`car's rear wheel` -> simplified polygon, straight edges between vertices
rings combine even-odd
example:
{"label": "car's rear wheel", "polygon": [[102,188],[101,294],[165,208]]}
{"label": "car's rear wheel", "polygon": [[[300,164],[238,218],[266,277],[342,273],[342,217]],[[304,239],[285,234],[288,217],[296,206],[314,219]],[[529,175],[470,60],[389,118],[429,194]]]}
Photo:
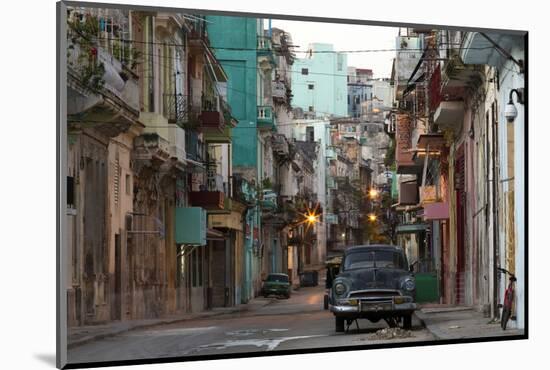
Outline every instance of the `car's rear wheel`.
{"label": "car's rear wheel", "polygon": [[335,317],[335,331],[338,332],[344,332],[345,330],[345,322],[344,318],[340,317]]}
{"label": "car's rear wheel", "polygon": [[410,330],[412,327],[412,314],[405,314],[407,315],[403,315],[403,329]]}

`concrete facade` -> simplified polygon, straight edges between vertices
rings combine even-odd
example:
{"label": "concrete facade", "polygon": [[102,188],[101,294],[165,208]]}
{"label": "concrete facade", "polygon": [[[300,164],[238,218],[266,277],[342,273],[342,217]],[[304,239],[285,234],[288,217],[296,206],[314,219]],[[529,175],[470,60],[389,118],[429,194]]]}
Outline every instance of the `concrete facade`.
{"label": "concrete facade", "polygon": [[[292,68],[293,90],[293,106],[301,108],[305,112],[315,112],[316,116],[321,117],[327,115],[332,115],[336,117],[345,117],[348,115],[347,102],[347,55],[343,53],[331,53],[335,50],[331,44],[314,43],[307,47],[313,52],[307,58],[300,58],[296,60]],[[327,53],[322,53],[326,51],[330,51]]]}

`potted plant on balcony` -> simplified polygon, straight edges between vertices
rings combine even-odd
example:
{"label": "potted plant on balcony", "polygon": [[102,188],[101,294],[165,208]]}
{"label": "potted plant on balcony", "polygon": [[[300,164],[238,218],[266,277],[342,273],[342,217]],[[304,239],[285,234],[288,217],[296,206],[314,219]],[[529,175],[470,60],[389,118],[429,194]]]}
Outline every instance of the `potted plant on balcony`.
{"label": "potted plant on balcony", "polygon": [[[93,40],[99,31],[99,23],[97,17],[93,16],[85,16],[82,21],[78,16],[67,20],[68,29],[67,36],[71,44],[68,48],[72,54],[78,52],[77,61],[77,66],[70,62],[68,64],[76,69],[80,76],[82,84],[87,88],[91,90],[96,91],[104,85],[103,77],[105,73],[105,66],[98,58],[98,50],[96,45]],[[78,45],[79,50],[75,49],[75,45]]]}

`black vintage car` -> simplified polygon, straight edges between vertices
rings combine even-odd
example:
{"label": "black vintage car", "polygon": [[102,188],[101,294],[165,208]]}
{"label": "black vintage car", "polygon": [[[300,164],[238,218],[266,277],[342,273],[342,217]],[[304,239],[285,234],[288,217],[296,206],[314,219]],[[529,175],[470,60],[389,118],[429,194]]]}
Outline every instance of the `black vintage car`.
{"label": "black vintage car", "polygon": [[329,308],[335,317],[335,327],[337,332],[344,332],[346,323],[350,325],[356,319],[363,318],[376,322],[383,318],[390,326],[397,326],[401,321],[405,329],[411,329],[412,314],[416,308],[415,298],[416,290],[415,279],[402,248],[388,245],[368,245],[350,247],[345,251],[338,275],[333,281],[329,296]]}

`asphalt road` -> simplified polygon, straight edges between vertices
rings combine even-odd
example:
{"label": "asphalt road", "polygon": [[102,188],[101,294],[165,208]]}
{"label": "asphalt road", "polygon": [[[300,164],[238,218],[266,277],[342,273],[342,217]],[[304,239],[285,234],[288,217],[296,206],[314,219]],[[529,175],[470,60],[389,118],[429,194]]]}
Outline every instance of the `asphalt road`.
{"label": "asphalt road", "polygon": [[323,310],[323,300],[324,290],[321,286],[304,288],[294,292],[290,299],[264,298],[269,304],[257,310],[236,314],[231,314],[132,331],[113,337],[85,344],[69,351],[69,362],[73,363],[166,357],[237,353],[260,351],[275,351],[305,348],[332,348],[340,346],[365,345],[378,343],[433,340],[432,336],[414,317],[413,329],[405,334],[411,336],[388,339],[381,336],[379,330],[388,327],[383,320],[373,324],[366,320],[359,320],[359,329],[353,324],[347,333],[335,333],[334,328],[334,318],[330,312]]}

